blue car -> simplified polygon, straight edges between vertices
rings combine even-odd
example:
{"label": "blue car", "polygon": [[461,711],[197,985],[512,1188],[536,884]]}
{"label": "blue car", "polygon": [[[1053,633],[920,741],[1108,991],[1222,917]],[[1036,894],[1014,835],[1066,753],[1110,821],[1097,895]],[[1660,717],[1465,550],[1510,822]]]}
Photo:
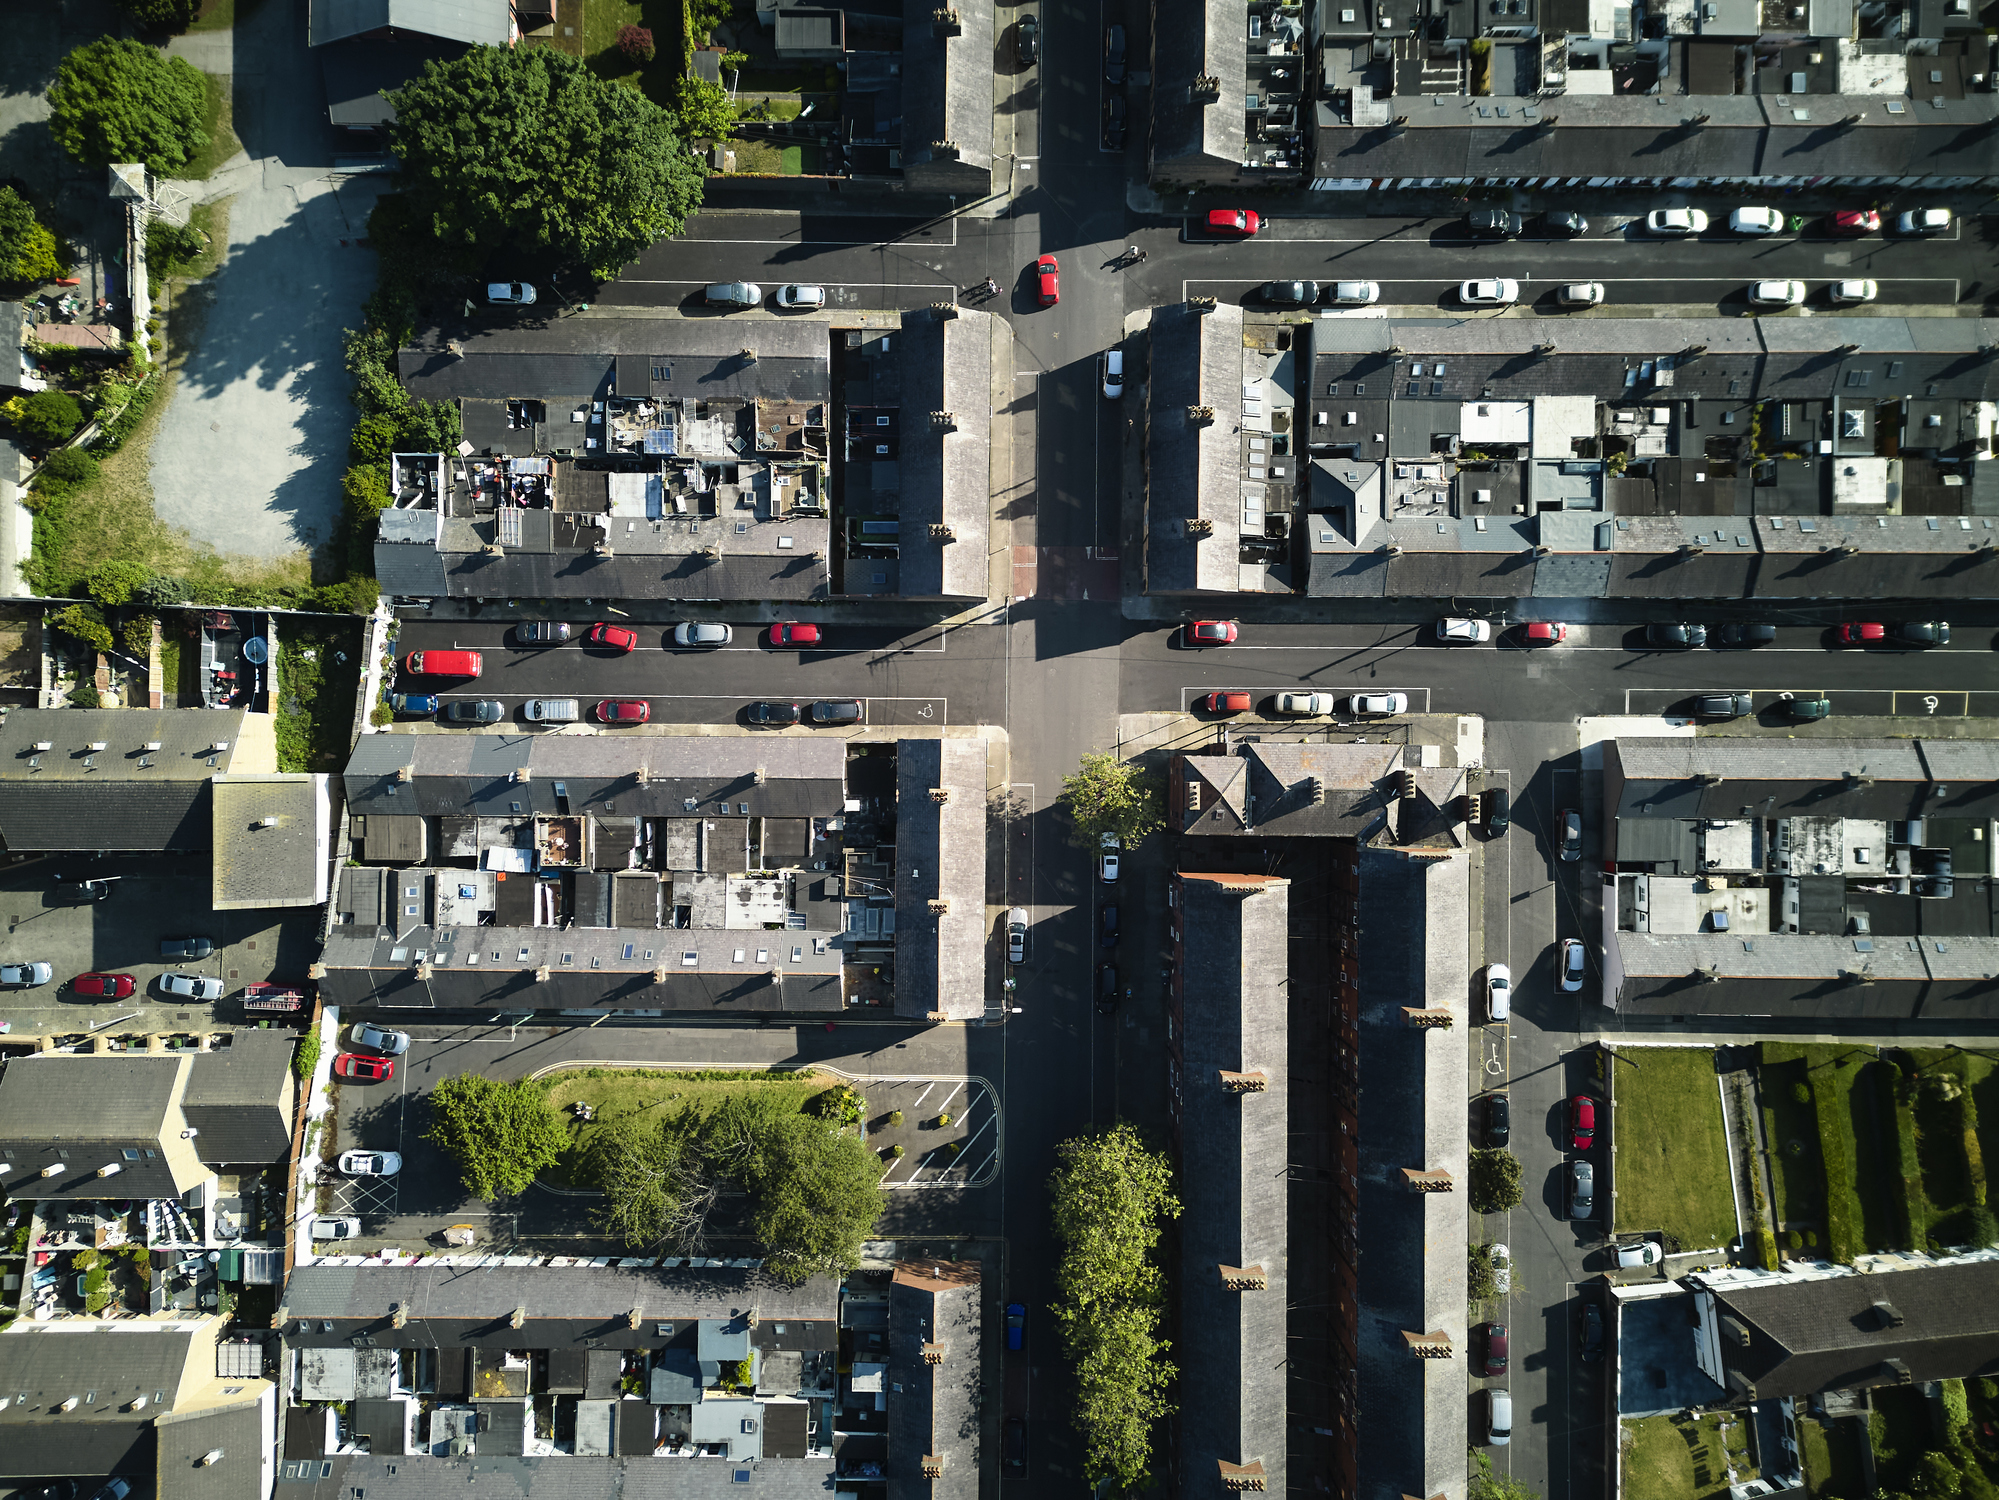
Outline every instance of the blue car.
{"label": "blue car", "polygon": [[1021,1351],[1024,1345],[1025,1305],[1018,1303],[1009,1303],[1006,1308],[1006,1331],[1007,1347],[1009,1351]]}
{"label": "blue car", "polygon": [[390,697],[389,704],[393,711],[399,714],[433,714],[437,712],[439,701],[435,695],[406,694],[397,694]]}

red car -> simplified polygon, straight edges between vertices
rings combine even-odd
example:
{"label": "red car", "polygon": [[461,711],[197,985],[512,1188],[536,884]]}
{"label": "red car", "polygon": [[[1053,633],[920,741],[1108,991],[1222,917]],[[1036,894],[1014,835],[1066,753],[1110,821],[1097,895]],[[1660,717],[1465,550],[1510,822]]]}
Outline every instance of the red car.
{"label": "red car", "polygon": [[1595,1122],[1595,1100],[1587,1095],[1576,1095],[1570,1101],[1570,1118],[1573,1150],[1588,1151],[1593,1147]]}
{"label": "red car", "polygon": [[1566,638],[1566,624],[1551,622],[1531,622],[1524,626],[1521,635],[1523,642],[1528,645],[1538,646],[1562,643]]}
{"label": "red car", "polygon": [[1840,645],[1864,645],[1881,642],[1886,638],[1886,626],[1879,622],[1850,622],[1839,626],[1835,637]]}
{"label": "red car", "polygon": [[1876,211],[1870,210],[1847,210],[1835,212],[1831,218],[1830,224],[1833,231],[1842,234],[1856,235],[1879,232],[1882,226],[1881,215]]}
{"label": "red car", "polygon": [[1053,255],[1043,254],[1036,263],[1039,304],[1044,307],[1056,305],[1060,299],[1058,263]]}
{"label": "red car", "polygon": [[1192,621],[1184,627],[1183,642],[1189,646],[1202,646],[1233,643],[1237,640],[1237,624],[1232,621]]}
{"label": "red car", "polygon": [[77,976],[72,983],[72,990],[77,996],[105,999],[123,999],[133,995],[135,988],[134,976],[122,973],[92,972]]}
{"label": "red car", "polygon": [[335,1060],[333,1071],[337,1076],[365,1081],[388,1081],[394,1077],[395,1065],[393,1058],[371,1056],[352,1053],[342,1053]]}
{"label": "red car", "polygon": [[634,630],[605,623],[597,623],[592,626],[586,636],[587,644],[602,646],[621,652],[630,652],[638,645],[638,635]]}
{"label": "red car", "polygon": [[1487,1377],[1502,1376],[1507,1373],[1509,1356],[1509,1335],[1507,1326],[1497,1322],[1491,1322],[1482,1326],[1485,1355],[1482,1373]]}
{"label": "red car", "polygon": [[1246,691],[1229,690],[1210,693],[1201,700],[1202,706],[1211,713],[1234,713],[1247,712],[1251,707],[1251,694]]}
{"label": "red car", "polygon": [[603,700],[597,706],[597,715],[603,723],[635,723],[646,722],[649,718],[649,704],[643,701],[615,700]]}
{"label": "red car", "polygon": [[1248,210],[1210,210],[1206,217],[1206,226],[1210,235],[1229,237],[1250,237],[1258,233],[1262,222],[1257,212]]}
{"label": "red car", "polygon": [[770,632],[770,645],[778,646],[818,644],[821,640],[820,629],[816,624],[804,623],[779,623],[772,626]]}

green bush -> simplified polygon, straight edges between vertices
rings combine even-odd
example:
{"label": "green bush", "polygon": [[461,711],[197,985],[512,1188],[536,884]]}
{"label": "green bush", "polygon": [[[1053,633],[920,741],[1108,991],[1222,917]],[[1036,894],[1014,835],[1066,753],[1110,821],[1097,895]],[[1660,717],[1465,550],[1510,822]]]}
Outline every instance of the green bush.
{"label": "green bush", "polygon": [[152,575],[144,566],[122,559],[113,559],[100,564],[88,575],[87,584],[90,593],[101,605],[120,606],[129,603],[137,591],[148,583]]}
{"label": "green bush", "polygon": [[394,711],[386,704],[379,704],[370,713],[370,723],[376,727],[386,727],[394,722]]}
{"label": "green bush", "polygon": [[203,236],[191,223],[176,224],[156,217],[149,221],[146,237],[146,254],[149,271],[169,275],[179,272],[199,260],[208,247]]}
{"label": "green bush", "polygon": [[71,1268],[77,1272],[87,1272],[97,1268],[102,1258],[100,1252],[94,1248],[86,1247],[73,1253],[71,1257]]}
{"label": "green bush", "polygon": [[947,1128],[952,1124],[953,1118],[948,1112],[942,1112],[936,1118],[936,1126],[939,1128]]}
{"label": "green bush", "polygon": [[60,275],[59,246],[54,234],[40,222],[31,204],[11,187],[0,187],[0,282],[32,283],[50,280]]}
{"label": "green bush", "polygon": [[66,447],[51,452],[36,475],[36,484],[68,490],[83,487],[94,481],[99,475],[100,467],[96,459],[82,448]]}
{"label": "green bush", "polygon": [[69,690],[66,696],[66,706],[78,709],[96,709],[102,706],[101,695],[92,683],[80,683]]}
{"label": "green bush", "polygon": [[1793,1081],[1790,1091],[1792,1099],[1797,1103],[1807,1105],[1812,1102],[1812,1091],[1808,1083],[1802,1080]]}
{"label": "green bush", "polygon": [[889,1153],[892,1158],[901,1159],[905,1154],[905,1148],[900,1144],[895,1144],[889,1148]]}
{"label": "green bush", "polygon": [[1475,1303],[1498,1296],[1497,1282],[1492,1263],[1489,1246],[1472,1243],[1469,1247],[1468,1268],[1468,1298]]}
{"label": "green bush", "polygon": [[190,585],[183,579],[157,575],[150,578],[134,592],[134,601],[154,609],[160,609],[187,602],[194,596]]}
{"label": "green bush", "polygon": [[111,417],[100,423],[98,436],[91,446],[107,452],[118,450],[144,418],[161,387],[161,381],[148,375],[133,392],[130,399]]}
{"label": "green bush", "polygon": [[1796,1229],[1785,1231],[1784,1238],[1784,1244],[1791,1250],[1799,1250],[1803,1248],[1805,1242],[1804,1235]]}
{"label": "green bush", "polygon": [[302,1033],[293,1062],[293,1070],[296,1077],[302,1080],[309,1080],[314,1073],[321,1050],[321,1038],[318,1030],[314,1028]]}
{"label": "green bush", "polygon": [[102,36],[75,49],[63,59],[49,93],[51,134],[74,159],[87,166],[142,162],[159,173],[174,174],[210,143],[204,128],[208,87],[199,71],[184,58],[170,56],[136,41]]}
{"label": "green bush", "polygon": [[888,1122],[891,1127],[901,1126],[904,1122],[904,1114],[899,1108],[891,1111],[888,1117]]}
{"label": "green bush", "polygon": [[1753,1232],[1755,1259],[1764,1269],[1774,1271],[1779,1268],[1779,1257],[1775,1234],[1766,1227],[1759,1225]]}
{"label": "green bush", "polygon": [[1941,1381],[1941,1399],[1947,1429],[1954,1441],[1958,1433],[1970,1425],[1970,1414],[1965,1382],[1961,1379],[1952,1378]]}
{"label": "green bush", "polygon": [[1470,1153],[1469,1174],[1469,1194],[1471,1211],[1482,1214],[1507,1211],[1524,1201],[1524,1174],[1521,1162],[1507,1150],[1475,1148]]}
{"label": "green bush", "polygon": [[132,17],[136,25],[144,30],[177,33],[185,32],[193,22],[200,9],[200,0],[117,0],[117,4]]}
{"label": "green bush", "polygon": [[85,602],[70,606],[56,614],[51,621],[62,632],[93,647],[96,651],[107,652],[114,649],[114,640],[101,608],[93,603]]}
{"label": "green bush", "polygon": [[62,391],[46,390],[29,395],[21,404],[16,421],[17,428],[27,437],[52,444],[66,440],[83,424],[83,411],[74,398]]}

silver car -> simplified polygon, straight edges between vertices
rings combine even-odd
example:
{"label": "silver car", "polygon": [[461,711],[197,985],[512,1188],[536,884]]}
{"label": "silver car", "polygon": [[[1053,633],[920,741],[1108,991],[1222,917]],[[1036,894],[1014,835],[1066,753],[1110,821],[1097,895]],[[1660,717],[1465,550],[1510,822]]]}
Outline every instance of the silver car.
{"label": "silver car", "polygon": [[1570,1160],[1568,1181],[1569,1217],[1574,1220],[1587,1220],[1594,1216],[1593,1192],[1593,1166],[1588,1160]]}
{"label": "silver car", "polygon": [[826,292],[823,286],[802,284],[789,284],[779,288],[775,298],[777,307],[788,310],[822,308],[826,302]]}
{"label": "silver car", "polygon": [[310,1236],[316,1240],[331,1240],[354,1239],[360,1236],[361,1228],[359,1219],[351,1216],[317,1216],[311,1221]]}
{"label": "silver car", "polygon": [[1273,711],[1281,715],[1304,716],[1327,715],[1334,711],[1334,696],[1326,693],[1308,692],[1289,692],[1276,695]]}
{"label": "silver car", "polygon": [[524,705],[524,715],[529,721],[550,723],[571,722],[580,719],[580,705],[577,699],[532,699]]}
{"label": "silver car", "polygon": [[349,1033],[350,1041],[355,1045],[369,1048],[386,1055],[399,1055],[407,1051],[410,1044],[410,1036],[406,1032],[378,1027],[368,1022],[355,1023]]}
{"label": "silver car", "polygon": [[225,992],[224,980],[216,977],[187,974],[172,973],[159,976],[158,983],[160,992],[164,995],[201,1001],[213,1001],[221,998]]}
{"label": "silver car", "polygon": [[1372,281],[1339,281],[1331,284],[1326,295],[1328,304],[1357,306],[1374,304],[1380,300],[1380,286]]}
{"label": "silver car", "polygon": [[732,639],[731,626],[717,622],[683,622],[675,627],[673,638],[676,644],[683,647],[718,648],[729,644]]}
{"label": "silver car", "polygon": [[52,966],[44,961],[0,966],[0,988],[28,988],[48,983],[52,978]]}
{"label": "silver car", "polygon": [[759,307],[764,296],[761,287],[753,283],[741,282],[710,284],[704,291],[704,301],[709,306],[742,309]]}
{"label": "silver car", "polygon": [[1028,914],[1025,908],[1016,907],[1010,910],[1008,917],[1007,934],[1008,962],[1017,965],[1024,962],[1027,934]]}

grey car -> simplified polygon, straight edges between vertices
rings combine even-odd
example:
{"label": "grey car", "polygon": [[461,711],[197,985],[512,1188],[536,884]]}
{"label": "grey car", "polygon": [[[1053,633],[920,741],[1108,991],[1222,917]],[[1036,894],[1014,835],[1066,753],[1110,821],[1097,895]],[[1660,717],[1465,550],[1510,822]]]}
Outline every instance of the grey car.
{"label": "grey car", "polygon": [[53,973],[52,966],[44,961],[0,966],[0,988],[13,989],[36,987],[50,982]]}
{"label": "grey car", "polygon": [[1009,963],[1017,965],[1024,962],[1028,927],[1028,914],[1025,908],[1016,907],[1009,911],[1007,925],[1007,955]]}
{"label": "grey car", "polygon": [[160,945],[161,958],[173,960],[201,959],[210,956],[214,950],[214,943],[206,937],[192,936],[163,939]]}
{"label": "grey car", "polygon": [[567,622],[549,621],[522,621],[515,626],[515,635],[520,644],[551,644],[569,640],[572,628]]}
{"label": "grey car", "polygon": [[1749,715],[1753,710],[1753,699],[1749,693],[1718,693],[1702,695],[1696,699],[1695,710],[1698,717],[1709,719],[1729,719]]}
{"label": "grey car", "polygon": [[761,287],[756,284],[739,281],[707,285],[704,294],[704,301],[708,306],[741,309],[755,308],[761,305],[763,295]]}
{"label": "grey car", "polygon": [[578,720],[581,715],[579,700],[563,698],[559,699],[532,699],[524,705],[524,715],[529,721],[549,723],[572,722]]}
{"label": "grey car", "polygon": [[727,624],[716,622],[683,622],[675,627],[673,637],[675,644],[683,647],[718,648],[728,645],[732,639],[732,629]]}
{"label": "grey car", "polygon": [[1593,1165],[1587,1160],[1571,1160],[1568,1164],[1569,1168],[1567,1186],[1570,1218],[1574,1220],[1587,1220],[1593,1217]]}
{"label": "grey car", "polygon": [[486,724],[500,722],[505,716],[505,706],[497,700],[463,700],[451,702],[445,706],[443,717],[447,722],[458,723]]}
{"label": "grey car", "polygon": [[1261,299],[1271,305],[1297,307],[1310,305],[1317,301],[1320,289],[1318,282],[1311,280],[1270,281],[1261,288]]}
{"label": "grey car", "polygon": [[845,700],[827,700],[813,703],[809,711],[810,722],[816,725],[835,725],[861,722],[864,713],[860,701],[849,699]]}
{"label": "grey car", "polygon": [[214,1001],[223,997],[226,987],[223,980],[217,977],[175,973],[161,974],[156,981],[160,993],[165,996],[202,1001]]}
{"label": "grey car", "polygon": [[1655,623],[1646,626],[1645,637],[1647,644],[1656,648],[1673,649],[1691,649],[1704,646],[1707,640],[1707,631],[1705,625],[1690,623]]}

